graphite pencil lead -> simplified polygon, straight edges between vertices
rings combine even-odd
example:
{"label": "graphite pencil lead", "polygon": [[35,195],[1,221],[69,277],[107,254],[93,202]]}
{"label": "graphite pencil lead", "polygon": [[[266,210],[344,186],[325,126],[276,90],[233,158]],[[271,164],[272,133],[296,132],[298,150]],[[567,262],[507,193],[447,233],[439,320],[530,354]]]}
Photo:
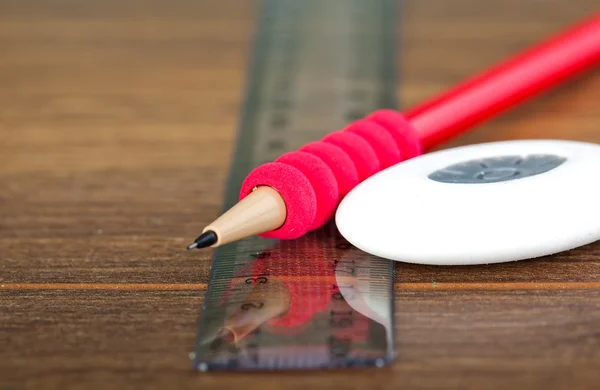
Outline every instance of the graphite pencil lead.
{"label": "graphite pencil lead", "polygon": [[203,248],[208,247],[214,244],[218,241],[218,238],[215,232],[211,231],[207,231],[203,233],[202,233],[195,241],[186,248],[189,250],[196,248]]}

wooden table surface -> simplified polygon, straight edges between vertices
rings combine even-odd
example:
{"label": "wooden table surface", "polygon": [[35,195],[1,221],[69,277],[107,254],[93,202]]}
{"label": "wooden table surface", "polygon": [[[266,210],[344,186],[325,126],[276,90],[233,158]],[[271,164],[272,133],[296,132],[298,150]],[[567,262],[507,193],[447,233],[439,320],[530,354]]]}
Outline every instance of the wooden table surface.
{"label": "wooden table surface", "polygon": [[[192,372],[187,353],[193,351],[211,251],[185,251],[185,244],[219,213],[245,80],[246,63],[256,9],[255,1],[213,0],[107,0],[99,1],[55,0],[0,1],[0,388],[23,389],[119,388],[178,389],[240,388],[261,389],[391,388],[481,389],[598,389],[600,380],[600,242],[546,258],[500,265],[460,267],[440,267],[397,264],[396,325],[397,360],[391,368],[363,371],[254,374],[203,374]],[[598,9],[598,0],[499,0],[406,0],[402,5],[399,99],[405,108]],[[480,127],[447,146],[493,140],[552,137],[600,142],[600,72],[593,72]]]}

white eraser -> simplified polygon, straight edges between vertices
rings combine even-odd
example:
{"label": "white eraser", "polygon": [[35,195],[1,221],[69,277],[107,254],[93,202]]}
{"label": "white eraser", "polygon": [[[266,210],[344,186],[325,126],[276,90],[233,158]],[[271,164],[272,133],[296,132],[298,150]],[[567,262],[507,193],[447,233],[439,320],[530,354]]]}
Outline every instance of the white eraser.
{"label": "white eraser", "polygon": [[600,239],[600,146],[596,144],[558,140],[518,140],[465,146],[426,154],[398,164],[376,174],[359,184],[341,202],[336,213],[336,223],[340,232],[348,241],[361,250],[383,258],[404,262],[441,265],[459,265],[507,262],[549,255],[591,243]]}

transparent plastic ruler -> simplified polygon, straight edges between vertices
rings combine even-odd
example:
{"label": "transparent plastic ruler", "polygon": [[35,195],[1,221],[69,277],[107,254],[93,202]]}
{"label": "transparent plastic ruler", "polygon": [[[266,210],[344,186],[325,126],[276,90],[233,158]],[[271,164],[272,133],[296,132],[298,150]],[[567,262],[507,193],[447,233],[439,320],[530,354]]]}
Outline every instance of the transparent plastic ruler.
{"label": "transparent plastic ruler", "polygon": [[[392,262],[371,256],[354,248],[343,239],[332,223],[297,240],[281,241],[253,237],[216,249],[198,332],[198,339],[193,359],[195,368],[202,371],[269,370],[385,366],[393,358],[393,287],[394,267]],[[224,211],[236,203],[242,181],[253,168],[337,130],[378,108],[395,107],[395,55],[396,9],[394,0],[270,0],[262,3],[257,28],[245,100],[227,188]]]}

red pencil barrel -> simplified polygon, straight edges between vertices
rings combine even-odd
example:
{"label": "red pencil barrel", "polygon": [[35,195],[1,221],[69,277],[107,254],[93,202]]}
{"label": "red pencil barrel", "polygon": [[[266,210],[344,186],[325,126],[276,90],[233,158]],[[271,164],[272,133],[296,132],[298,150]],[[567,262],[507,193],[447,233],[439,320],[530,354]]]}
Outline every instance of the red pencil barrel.
{"label": "red pencil barrel", "polygon": [[424,148],[428,150],[445,142],[478,124],[530,97],[557,84],[566,79],[590,68],[600,62],[600,13],[585,21],[483,73],[476,75],[446,92],[409,110],[405,113],[412,125],[421,135]]}

